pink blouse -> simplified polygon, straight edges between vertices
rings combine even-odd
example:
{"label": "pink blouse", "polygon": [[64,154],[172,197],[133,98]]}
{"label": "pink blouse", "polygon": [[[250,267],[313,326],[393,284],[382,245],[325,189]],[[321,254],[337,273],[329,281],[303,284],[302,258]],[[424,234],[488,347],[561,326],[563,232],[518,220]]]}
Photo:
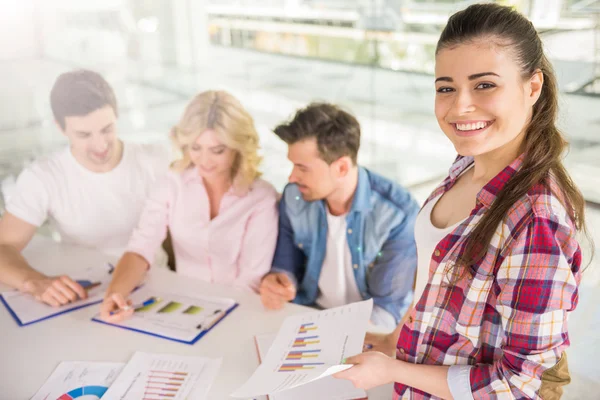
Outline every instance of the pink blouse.
{"label": "pink blouse", "polygon": [[222,198],[218,215],[211,221],[209,200],[203,181],[193,167],[181,173],[169,172],[163,180],[159,181],[147,200],[139,222],[130,239],[127,251],[136,253],[144,257],[152,266],[155,253],[166,237],[168,228],[171,234],[178,273],[205,281],[251,288],[256,291],[263,275],[270,270],[276,243],[278,230],[277,192],[271,184],[261,179],[257,179],[246,193],[237,193],[231,188]]}

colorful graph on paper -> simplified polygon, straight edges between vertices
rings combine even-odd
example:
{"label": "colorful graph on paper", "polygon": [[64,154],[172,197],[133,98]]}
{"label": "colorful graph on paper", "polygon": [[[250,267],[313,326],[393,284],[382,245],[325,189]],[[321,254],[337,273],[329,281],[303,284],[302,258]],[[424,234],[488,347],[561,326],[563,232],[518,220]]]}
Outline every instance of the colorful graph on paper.
{"label": "colorful graph on paper", "polygon": [[326,364],[318,361],[321,351],[320,344],[321,342],[318,333],[318,326],[314,323],[305,323],[300,325],[295,339],[292,345],[292,349],[286,354],[285,361],[279,368],[278,372],[293,372],[303,370],[313,369],[317,366]]}
{"label": "colorful graph on paper", "polygon": [[[205,296],[185,296],[179,294],[159,291],[149,286],[144,286],[133,293],[131,297],[132,303],[142,305],[136,308],[134,314],[127,320],[114,324],[118,326],[160,336],[166,338],[190,343],[196,340],[206,327],[210,326],[211,322],[236,306],[234,299]],[[96,316],[94,320],[100,322],[104,322]]]}
{"label": "colorful graph on paper", "polygon": [[144,400],[156,400],[168,398],[175,398],[184,384],[190,373],[187,372],[151,370],[149,372],[144,391]]}
{"label": "colorful graph on paper", "polygon": [[105,398],[125,400],[173,400],[204,399],[217,373],[220,364],[220,360],[214,360],[198,357],[182,356],[166,354],[156,354],[136,352],[117,379],[110,387],[106,393]]}
{"label": "colorful graph on paper", "polygon": [[120,363],[84,362],[61,362],[44,384],[30,400],[97,400],[103,397],[108,388],[115,380],[123,368],[124,364]]}
{"label": "colorful graph on paper", "polygon": [[275,337],[270,344],[268,352],[257,369],[249,380],[230,396],[245,399],[267,394],[273,394],[307,384],[352,367],[343,363],[344,358],[360,353],[363,345],[367,325],[372,311],[373,303],[371,298],[365,301],[316,312],[309,312],[300,315],[287,317],[284,321]]}
{"label": "colorful graph on paper", "polygon": [[87,399],[100,399],[104,394],[107,391],[108,387],[104,386],[85,386],[73,389],[57,398],[57,400],[72,400],[84,397]]}

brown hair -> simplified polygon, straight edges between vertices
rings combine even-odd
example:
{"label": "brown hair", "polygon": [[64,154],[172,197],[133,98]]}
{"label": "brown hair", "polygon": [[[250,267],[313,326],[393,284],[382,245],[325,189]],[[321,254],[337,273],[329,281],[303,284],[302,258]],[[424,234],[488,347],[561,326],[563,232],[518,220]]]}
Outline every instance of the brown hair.
{"label": "brown hair", "polygon": [[289,145],[307,139],[316,138],[318,150],[321,158],[329,164],[344,156],[349,156],[356,165],[358,151],[360,146],[360,125],[355,117],[336,105],[324,103],[311,103],[305,108],[298,110],[292,120],[277,126],[274,130],[275,134]]}
{"label": "brown hair", "polygon": [[531,120],[527,126],[522,148],[525,155],[521,169],[507,182],[488,211],[484,215],[467,239],[462,253],[455,265],[469,267],[477,263],[484,257],[495,231],[511,207],[535,185],[539,183],[547,184],[547,178],[552,175],[562,193],[556,194],[562,201],[577,230],[586,233],[585,216],[585,200],[563,165],[562,156],[569,144],[556,125],[558,113],[558,88],[556,78],[551,64],[544,53],[543,45],[532,23],[520,13],[508,7],[488,3],[472,5],[463,10],[452,15],[442,33],[437,45],[436,54],[449,47],[482,39],[487,40],[510,51],[521,68],[523,79],[530,79],[536,72],[541,71],[544,79],[540,97],[533,107]]}
{"label": "brown hair", "polygon": [[65,130],[65,118],[71,116],[84,116],[107,105],[111,107],[116,115],[118,115],[116,98],[113,90],[106,80],[99,74],[89,70],[82,69],[61,74],[56,80],[51,90],[50,97],[51,108],[55,119],[62,129]]}

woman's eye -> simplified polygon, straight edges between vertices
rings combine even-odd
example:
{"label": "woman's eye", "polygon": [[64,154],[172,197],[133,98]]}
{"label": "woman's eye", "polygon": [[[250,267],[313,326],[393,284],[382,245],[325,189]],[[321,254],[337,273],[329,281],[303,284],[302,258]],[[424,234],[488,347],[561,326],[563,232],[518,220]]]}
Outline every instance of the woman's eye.
{"label": "woman's eye", "polygon": [[495,87],[495,85],[488,83],[482,83],[476,86],[477,89],[487,89]]}

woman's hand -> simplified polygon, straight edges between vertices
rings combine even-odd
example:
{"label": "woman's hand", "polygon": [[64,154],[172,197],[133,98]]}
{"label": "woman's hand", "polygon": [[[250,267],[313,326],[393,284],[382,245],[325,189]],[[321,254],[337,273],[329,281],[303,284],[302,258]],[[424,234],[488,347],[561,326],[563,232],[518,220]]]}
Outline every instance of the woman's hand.
{"label": "woman's hand", "polygon": [[370,351],[372,352],[363,353],[345,360],[345,364],[353,364],[353,366],[347,370],[334,374],[334,378],[350,380],[356,388],[367,390],[379,386],[394,382],[394,370],[398,361],[382,353]]}
{"label": "woman's hand", "polygon": [[367,332],[365,338],[363,347],[363,351],[366,352],[368,351],[379,352],[391,357],[395,357],[396,348],[397,342],[397,336],[395,331],[388,334],[375,333]]}
{"label": "woman's hand", "polygon": [[106,294],[100,310],[102,319],[110,323],[118,323],[132,316],[134,311],[131,305],[132,304],[130,300],[126,299],[126,297],[119,293]]}

